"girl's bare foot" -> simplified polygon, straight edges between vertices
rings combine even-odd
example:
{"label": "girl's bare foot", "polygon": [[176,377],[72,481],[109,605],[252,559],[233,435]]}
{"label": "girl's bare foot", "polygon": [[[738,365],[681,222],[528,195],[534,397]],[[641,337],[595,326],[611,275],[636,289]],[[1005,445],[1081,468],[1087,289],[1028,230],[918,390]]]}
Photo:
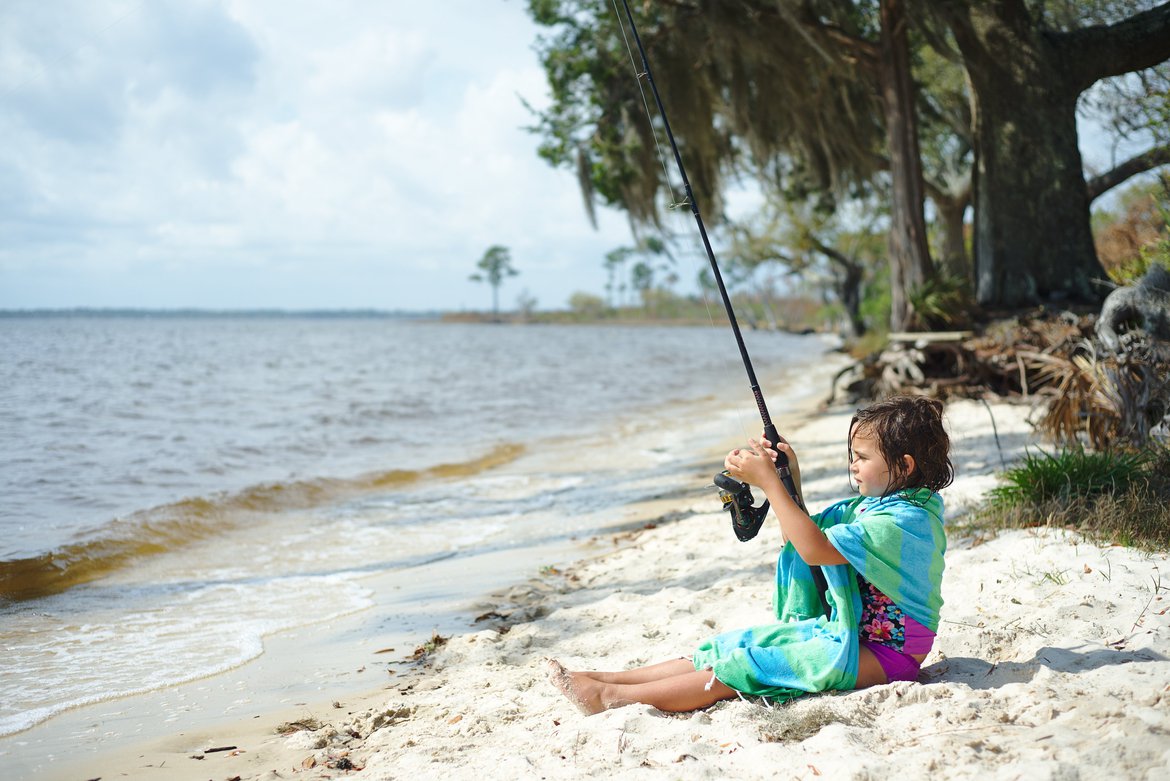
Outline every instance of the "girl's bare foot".
{"label": "girl's bare foot", "polygon": [[586,715],[593,715],[607,709],[602,700],[601,691],[604,684],[585,675],[568,671],[560,662],[554,659],[548,659],[548,679],[564,696]]}

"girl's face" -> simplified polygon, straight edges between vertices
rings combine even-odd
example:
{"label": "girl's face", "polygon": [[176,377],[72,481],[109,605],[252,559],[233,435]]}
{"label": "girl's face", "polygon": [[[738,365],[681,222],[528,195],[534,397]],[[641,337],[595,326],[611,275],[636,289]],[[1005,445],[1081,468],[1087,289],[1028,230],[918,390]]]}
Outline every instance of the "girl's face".
{"label": "girl's face", "polygon": [[890,483],[890,470],[883,458],[877,440],[860,431],[855,431],[851,433],[850,448],[851,452],[850,465],[850,474],[857,485],[860,494],[869,497],[876,497],[884,495]]}

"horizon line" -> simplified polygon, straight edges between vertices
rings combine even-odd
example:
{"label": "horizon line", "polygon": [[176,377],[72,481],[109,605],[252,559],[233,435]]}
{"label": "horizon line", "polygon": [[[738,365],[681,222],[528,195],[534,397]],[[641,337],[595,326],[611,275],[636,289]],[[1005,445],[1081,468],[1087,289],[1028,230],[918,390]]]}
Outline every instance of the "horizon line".
{"label": "horizon line", "polygon": [[393,317],[424,317],[439,316],[456,310],[418,310],[384,309],[369,307],[344,308],[340,307],[292,308],[274,307],[234,308],[199,307],[102,307],[76,306],[63,307],[0,308],[0,316],[45,316],[93,315],[178,316],[338,316]]}

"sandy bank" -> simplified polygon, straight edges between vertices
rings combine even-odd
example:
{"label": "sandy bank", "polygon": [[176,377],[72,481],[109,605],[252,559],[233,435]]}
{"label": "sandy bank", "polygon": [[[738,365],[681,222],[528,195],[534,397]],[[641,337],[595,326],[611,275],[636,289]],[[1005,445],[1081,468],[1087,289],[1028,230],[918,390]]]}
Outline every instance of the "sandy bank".
{"label": "sandy bank", "polygon": [[[114,757],[76,777],[196,779],[336,778],[361,767],[360,778],[854,778],[1072,778],[1160,779],[1170,777],[1170,580],[1166,554],[1149,555],[1122,548],[1101,548],[1059,530],[1020,530],[989,539],[950,539],[940,637],[918,681],[805,698],[773,710],[747,701],[728,701],[694,714],[670,715],[635,705],[584,718],[544,680],[544,658],[555,657],[579,669],[617,669],[684,655],[711,633],[767,621],[777,538],[774,521],[752,543],[737,543],[712,497],[689,496],[655,508],[669,523],[595,541],[596,556],[484,600],[481,629],[452,639],[432,653],[427,669],[392,676],[387,687],[327,709],[276,714],[205,734],[184,734]],[[945,492],[950,517],[962,514],[994,481],[994,472],[1034,440],[1021,407],[992,404],[998,438],[984,404],[960,401],[947,408],[959,480]],[[814,510],[846,494],[843,440],[850,412],[841,409],[787,432],[801,455],[806,497]],[[273,733],[279,722],[313,717],[320,726],[283,736]],[[238,750],[203,753],[226,745]]]}

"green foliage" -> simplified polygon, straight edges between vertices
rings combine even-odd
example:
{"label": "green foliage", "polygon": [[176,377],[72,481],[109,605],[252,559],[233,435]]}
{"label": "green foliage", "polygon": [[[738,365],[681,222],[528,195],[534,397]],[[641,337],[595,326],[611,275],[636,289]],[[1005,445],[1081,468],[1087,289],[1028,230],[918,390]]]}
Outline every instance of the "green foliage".
{"label": "green foliage", "polygon": [[[882,144],[882,121],[874,70],[858,67],[853,52],[810,37],[791,8],[778,13],[774,0],[750,0],[740,3],[637,3],[637,23],[652,62],[655,82],[670,113],[670,124],[681,145],[690,180],[705,212],[718,215],[727,178],[748,171],[775,185],[780,167],[787,177],[802,177],[822,190],[834,187],[844,191],[856,183],[868,181],[878,167],[873,151]],[[682,200],[683,194],[666,181],[658,148],[665,147],[664,126],[646,86],[644,99],[629,48],[634,46],[623,12],[617,14],[610,0],[529,0],[529,14],[546,30],[535,46],[551,87],[552,101],[548,108],[534,112],[539,123],[531,129],[541,137],[540,154],[553,165],[576,170],[589,209],[594,199],[626,209],[635,223],[657,224],[664,202]],[[830,3],[818,12],[846,35],[876,40],[876,8],[868,4]]]}
{"label": "green foliage", "polygon": [[1027,454],[1023,464],[1005,473],[1005,484],[989,493],[987,500],[967,525],[976,529],[1045,526],[1072,528],[1099,542],[1128,545],[1154,550],[1170,548],[1170,447],[1152,444],[1139,451],[1091,452],[1076,448],[1053,453]]}
{"label": "green foliage", "polygon": [[889,280],[889,265],[883,264],[874,268],[873,273],[873,280],[864,288],[862,300],[859,308],[861,315],[867,323],[873,324],[877,331],[883,334],[889,331],[888,327],[892,305],[892,298]]}
{"label": "green foliage", "polygon": [[1052,453],[1042,451],[1026,453],[1021,465],[1008,470],[1004,475],[1005,484],[992,490],[990,494],[994,502],[1010,505],[1040,504],[1055,499],[1089,498],[1106,492],[1122,490],[1141,476],[1150,459],[1148,454],[1140,452],[1096,452],[1077,447]]}
{"label": "green foliage", "polygon": [[578,291],[571,295],[568,302],[571,313],[580,319],[592,320],[604,318],[610,309],[601,297],[586,292]]}
{"label": "green foliage", "polygon": [[486,282],[491,286],[493,293],[493,314],[498,315],[498,291],[504,278],[520,274],[512,267],[510,252],[506,247],[499,245],[493,245],[486,251],[484,255],[477,263],[477,267],[481,271],[470,275],[469,280],[479,282]]}
{"label": "green foliage", "polygon": [[927,329],[951,328],[965,326],[970,320],[969,313],[972,306],[966,280],[941,273],[928,280],[921,286],[910,291],[909,298],[914,311]]}
{"label": "green foliage", "polygon": [[506,276],[514,276],[520,273],[511,266],[511,257],[508,249],[500,245],[494,245],[487,250],[482,258],[477,263],[477,267],[483,272],[471,275],[470,280],[475,281],[485,281],[494,287],[498,287]]}
{"label": "green foliage", "polygon": [[1160,264],[1170,269],[1170,180],[1151,182],[1140,182],[1130,186],[1121,192],[1115,210],[1096,210],[1093,215],[1094,242],[1100,260],[1111,280],[1120,285],[1132,284],[1143,276],[1151,265]]}

